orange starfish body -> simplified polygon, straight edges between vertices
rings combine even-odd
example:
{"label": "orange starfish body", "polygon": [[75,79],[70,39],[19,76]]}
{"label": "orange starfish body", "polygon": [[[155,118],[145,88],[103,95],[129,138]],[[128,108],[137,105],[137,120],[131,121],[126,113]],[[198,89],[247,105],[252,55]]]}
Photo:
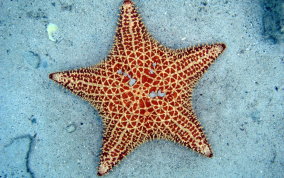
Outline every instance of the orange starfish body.
{"label": "orange starfish body", "polygon": [[175,141],[208,157],[212,157],[212,151],[209,145],[193,110],[191,102],[193,88],[197,82],[208,68],[225,48],[225,45],[221,43],[175,50],[165,47],[160,44],[150,36],[137,11],[134,4],[131,0],[124,0],[121,10],[118,26],[116,33],[113,47],[108,56],[104,61],[94,66],[75,70],[53,73],[49,77],[89,102],[98,110],[103,119],[104,127],[102,152],[101,154],[98,175],[103,175],[109,172],[121,160],[138,146],[146,141],[159,138]]}

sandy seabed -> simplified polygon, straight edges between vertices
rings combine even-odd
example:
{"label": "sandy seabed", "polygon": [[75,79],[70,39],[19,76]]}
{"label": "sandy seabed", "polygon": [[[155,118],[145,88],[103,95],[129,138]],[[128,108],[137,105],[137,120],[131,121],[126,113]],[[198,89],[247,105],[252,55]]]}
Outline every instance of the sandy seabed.
{"label": "sandy seabed", "polygon": [[[272,31],[278,28],[267,28],[267,17],[274,9],[262,1],[246,0],[214,0],[210,1],[188,0],[134,0],[145,23],[153,37],[166,46],[176,49],[206,43],[224,42],[228,47],[204,76],[195,90],[193,100],[195,110],[204,129],[214,152],[214,157],[210,159],[201,156],[194,152],[172,142],[161,140],[152,141],[142,145],[118,165],[107,177],[284,177],[284,171],[284,121],[284,64],[283,43],[277,39],[281,33]],[[0,2],[0,149],[0,177],[96,177],[102,139],[102,122],[95,108],[48,79],[48,73],[93,65],[103,60],[112,46],[121,0],[114,0],[58,1],[31,1],[9,0]],[[55,40],[51,41],[46,30],[49,23],[57,25],[58,29],[54,35]],[[276,18],[269,18],[269,22]]]}

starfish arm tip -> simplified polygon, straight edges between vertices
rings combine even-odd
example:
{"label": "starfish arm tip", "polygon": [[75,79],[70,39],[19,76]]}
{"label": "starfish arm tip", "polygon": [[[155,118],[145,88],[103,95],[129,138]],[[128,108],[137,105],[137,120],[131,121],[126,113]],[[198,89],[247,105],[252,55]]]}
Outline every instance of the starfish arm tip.
{"label": "starfish arm tip", "polygon": [[49,73],[49,79],[52,79],[53,78],[53,74],[55,73],[51,73],[50,75]]}
{"label": "starfish arm tip", "polygon": [[124,0],[124,4],[132,4],[134,3],[130,0]]}
{"label": "starfish arm tip", "polygon": [[222,43],[219,43],[215,45],[215,49],[217,49],[219,54],[225,52],[223,51],[227,48],[226,44]]}
{"label": "starfish arm tip", "polygon": [[53,80],[54,81],[58,81],[58,77],[57,73],[53,73],[49,74],[49,79]]}
{"label": "starfish arm tip", "polygon": [[62,80],[62,74],[64,73],[60,72],[57,72],[49,74],[49,78],[54,81],[58,83],[63,85]]}
{"label": "starfish arm tip", "polygon": [[226,44],[222,43],[220,43],[220,47],[224,50],[226,49]]}
{"label": "starfish arm tip", "polygon": [[211,150],[209,145],[205,145],[207,146],[203,149],[202,154],[206,155],[205,156],[210,158],[213,157],[213,153],[212,150]]}
{"label": "starfish arm tip", "polygon": [[108,167],[101,164],[99,167],[97,175],[100,176],[101,176],[105,175],[108,171]]}

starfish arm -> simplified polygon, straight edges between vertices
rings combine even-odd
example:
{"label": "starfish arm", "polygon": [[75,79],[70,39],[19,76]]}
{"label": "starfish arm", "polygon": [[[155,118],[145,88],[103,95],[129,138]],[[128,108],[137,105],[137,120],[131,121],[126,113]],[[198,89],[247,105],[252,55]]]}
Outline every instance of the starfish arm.
{"label": "starfish arm", "polygon": [[185,78],[186,81],[190,81],[194,84],[198,81],[213,63],[221,53],[225,50],[226,46],[226,45],[221,43],[219,44],[205,45],[203,46],[190,48],[186,50],[182,53],[184,56],[185,65],[184,68],[185,73],[187,76]]}
{"label": "starfish arm", "polygon": [[[169,65],[163,69],[163,71],[168,72],[175,70],[172,74],[165,79],[170,81],[172,77],[174,80],[183,81],[188,83],[192,86],[200,79],[210,66],[224,50],[226,48],[225,44],[220,43],[217,44],[207,45],[177,50],[176,51],[175,55],[171,57],[175,60]],[[174,54],[170,53],[170,55]]]}
{"label": "starfish arm", "polygon": [[99,106],[102,102],[107,102],[115,100],[116,98],[123,94],[117,87],[119,84],[123,86],[124,83],[125,83],[124,89],[128,87],[126,82],[120,83],[123,79],[122,76],[112,71],[112,69],[107,69],[106,64],[101,64],[101,65],[93,67],[67,71],[53,73],[49,75],[49,78],[68,89],[75,94],[83,98],[88,101],[95,106]]}
{"label": "starfish arm", "polygon": [[125,157],[139,145],[145,141],[145,135],[140,132],[136,127],[136,129],[132,127],[130,122],[127,122],[127,118],[123,117],[118,121],[113,120],[109,121],[109,124],[105,125],[105,129],[103,137],[103,144],[99,167],[98,170],[98,175],[101,176],[106,174]]}
{"label": "starfish arm", "polygon": [[173,115],[171,120],[165,122],[165,126],[164,127],[166,128],[163,133],[163,137],[174,141],[194,150],[205,156],[210,157],[214,156],[213,155],[212,151],[208,142],[202,130],[201,126],[192,110],[189,110],[183,107],[180,107],[173,110],[174,111],[172,112],[177,114]]}
{"label": "starfish arm", "polygon": [[133,57],[139,57],[139,54],[141,54],[147,51],[151,48],[151,45],[157,45],[154,41],[150,36],[144,24],[141,19],[133,2],[128,0],[125,0],[121,8],[121,10],[118,25],[115,36],[113,49],[111,50],[110,55],[116,55],[120,57],[124,56]]}

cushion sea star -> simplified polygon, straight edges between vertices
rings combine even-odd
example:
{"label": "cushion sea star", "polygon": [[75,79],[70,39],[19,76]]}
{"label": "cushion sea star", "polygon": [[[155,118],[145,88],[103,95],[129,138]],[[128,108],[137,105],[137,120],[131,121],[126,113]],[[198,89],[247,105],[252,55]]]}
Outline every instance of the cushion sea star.
{"label": "cushion sea star", "polygon": [[208,157],[212,157],[212,151],[209,145],[193,110],[191,102],[193,88],[208,68],[223,51],[226,46],[221,43],[185,48],[187,49],[171,49],[163,46],[150,36],[138,13],[134,4],[131,0],[124,0],[121,10],[118,26],[115,37],[113,47],[106,59],[95,66],[50,74],[50,78],[89,102],[97,109],[102,117],[104,125],[103,143],[98,175],[103,175],[109,172],[121,160],[138,146],[146,141],[154,139],[166,139],[174,141],[194,150]]}

